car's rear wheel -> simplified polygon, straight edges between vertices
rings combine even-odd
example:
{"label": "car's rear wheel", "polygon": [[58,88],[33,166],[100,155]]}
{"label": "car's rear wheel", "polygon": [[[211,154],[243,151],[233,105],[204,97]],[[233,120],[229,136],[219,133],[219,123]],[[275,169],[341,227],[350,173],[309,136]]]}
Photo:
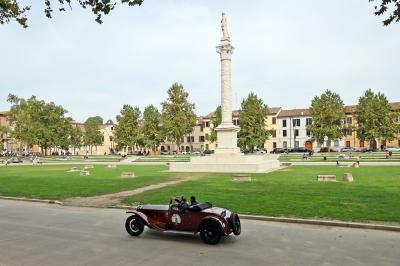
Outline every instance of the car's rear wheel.
{"label": "car's rear wheel", "polygon": [[142,219],[137,215],[133,215],[129,217],[128,217],[125,224],[126,231],[132,236],[138,236],[143,232],[144,228],[144,223]]}
{"label": "car's rear wheel", "polygon": [[234,235],[240,235],[241,231],[241,223],[239,217],[236,213],[232,213],[230,219],[230,226]]}
{"label": "car's rear wheel", "polygon": [[200,236],[203,241],[208,244],[216,244],[220,241],[222,234],[220,227],[216,222],[211,221],[207,221],[203,223],[200,228]]}

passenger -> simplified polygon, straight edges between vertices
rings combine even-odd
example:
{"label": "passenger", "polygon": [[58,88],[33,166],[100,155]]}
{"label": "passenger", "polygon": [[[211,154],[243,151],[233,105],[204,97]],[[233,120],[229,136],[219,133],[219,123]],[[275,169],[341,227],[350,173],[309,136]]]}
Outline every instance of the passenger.
{"label": "passenger", "polygon": [[182,213],[186,213],[189,208],[189,205],[187,203],[186,197],[182,196],[181,199],[180,206],[179,204],[179,209]]}
{"label": "passenger", "polygon": [[195,197],[196,196],[191,196],[190,199],[190,205],[193,206],[198,205],[198,203]]}

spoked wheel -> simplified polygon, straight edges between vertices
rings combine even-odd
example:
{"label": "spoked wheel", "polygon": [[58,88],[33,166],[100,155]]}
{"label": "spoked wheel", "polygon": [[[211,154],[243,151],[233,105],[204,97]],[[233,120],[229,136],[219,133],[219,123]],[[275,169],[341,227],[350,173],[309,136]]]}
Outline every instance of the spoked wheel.
{"label": "spoked wheel", "polygon": [[234,235],[240,235],[241,231],[241,225],[239,217],[236,213],[232,213],[230,219],[230,226]]}
{"label": "spoked wheel", "polygon": [[220,241],[222,234],[220,227],[214,222],[208,221],[210,222],[206,222],[201,226],[200,231],[200,236],[203,241],[208,244],[216,244]]}
{"label": "spoked wheel", "polygon": [[144,223],[142,219],[137,215],[133,215],[129,217],[128,217],[125,224],[126,231],[132,236],[138,236],[143,232],[144,228]]}

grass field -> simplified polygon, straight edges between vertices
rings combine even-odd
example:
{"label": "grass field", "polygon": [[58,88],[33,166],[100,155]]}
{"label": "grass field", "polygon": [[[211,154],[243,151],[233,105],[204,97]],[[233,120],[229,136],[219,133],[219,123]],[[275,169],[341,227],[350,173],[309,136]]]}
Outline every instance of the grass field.
{"label": "grass field", "polygon": [[190,160],[190,155],[149,155],[151,156],[141,157],[135,161],[137,162],[189,162]]}
{"label": "grass field", "polygon": [[[66,172],[69,169],[75,166],[73,165],[45,165],[41,166],[6,166],[0,167],[0,195],[5,196],[27,197],[32,198],[55,199],[60,200],[71,197],[82,196],[90,196],[110,193],[142,187],[146,185],[152,184],[174,179],[179,177],[179,175],[166,172],[167,167],[154,165],[144,166],[136,165],[138,166],[119,165],[115,168],[107,168],[107,165],[94,165],[94,168],[89,170],[91,174],[90,176],[80,176],[79,172]],[[129,179],[125,178],[120,178],[121,173],[125,171],[133,171],[137,177]],[[76,165],[79,169],[85,165]]]}
{"label": "grass field", "polygon": [[[224,207],[243,214],[269,215],[273,216],[327,218],[344,220],[365,221],[375,220],[400,223],[400,167],[382,167],[340,168],[329,166],[295,166],[266,174],[252,174],[253,182],[232,181],[232,174],[206,174],[205,178],[184,183],[178,185],[144,193],[124,200],[127,204],[144,203],[166,204],[172,195],[196,195],[200,201],[209,201],[218,206]],[[355,179],[354,183],[337,182],[323,183],[316,181],[316,174],[336,174],[340,181],[344,172],[352,172]]]}
{"label": "grass field", "polygon": [[105,156],[99,155],[101,156],[90,156],[86,159],[82,156],[65,156],[67,157],[56,156],[40,157],[40,160],[43,162],[93,162],[118,162],[121,160],[121,156]]}
{"label": "grass field", "polygon": [[[314,153],[311,157],[306,160],[303,159],[303,153],[298,153],[280,154],[279,160],[283,162],[294,162],[298,161],[307,162],[325,162],[323,161],[334,162],[338,161],[341,162],[355,162],[358,156],[360,158],[360,162],[400,162],[400,153],[394,152],[391,158],[386,158],[386,154],[384,152],[362,153],[352,152],[354,153],[350,153]],[[347,158],[338,158],[338,154],[344,154],[350,156]],[[326,160],[323,158],[326,157]]]}

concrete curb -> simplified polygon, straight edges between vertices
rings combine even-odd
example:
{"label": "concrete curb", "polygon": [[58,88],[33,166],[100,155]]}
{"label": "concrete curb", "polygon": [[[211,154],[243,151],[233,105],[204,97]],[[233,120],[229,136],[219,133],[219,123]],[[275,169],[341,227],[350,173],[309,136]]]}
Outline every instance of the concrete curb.
{"label": "concrete curb", "polygon": [[239,215],[241,219],[256,220],[264,221],[281,222],[289,223],[306,224],[315,225],[330,226],[341,227],[354,228],[367,229],[378,230],[393,231],[400,232],[400,226],[384,225],[380,224],[368,223],[344,222],[344,221],[323,220],[311,219],[291,218],[279,217],[263,216],[245,215]]}
{"label": "concrete curb", "polygon": [[[318,225],[323,226],[330,226],[350,228],[377,230],[400,232],[400,226],[386,225],[371,223],[367,223],[347,222],[343,221],[323,220],[313,219],[293,218],[277,217],[267,216],[249,215],[239,214],[239,218],[247,220],[253,220],[275,222],[291,223],[300,224]],[[43,203],[52,204],[64,205],[62,201],[50,200],[32,199],[26,198],[12,197],[0,196],[0,199],[8,200],[12,200]],[[114,209],[129,210],[136,209],[137,206],[119,205],[121,206],[111,206],[106,208],[110,209]],[[100,207],[84,207],[87,208],[102,208]]]}
{"label": "concrete curb", "polygon": [[49,200],[35,199],[19,197],[14,197],[0,196],[0,199],[9,200],[21,201],[32,202],[44,203],[53,204],[64,205],[63,202],[55,200]]}

